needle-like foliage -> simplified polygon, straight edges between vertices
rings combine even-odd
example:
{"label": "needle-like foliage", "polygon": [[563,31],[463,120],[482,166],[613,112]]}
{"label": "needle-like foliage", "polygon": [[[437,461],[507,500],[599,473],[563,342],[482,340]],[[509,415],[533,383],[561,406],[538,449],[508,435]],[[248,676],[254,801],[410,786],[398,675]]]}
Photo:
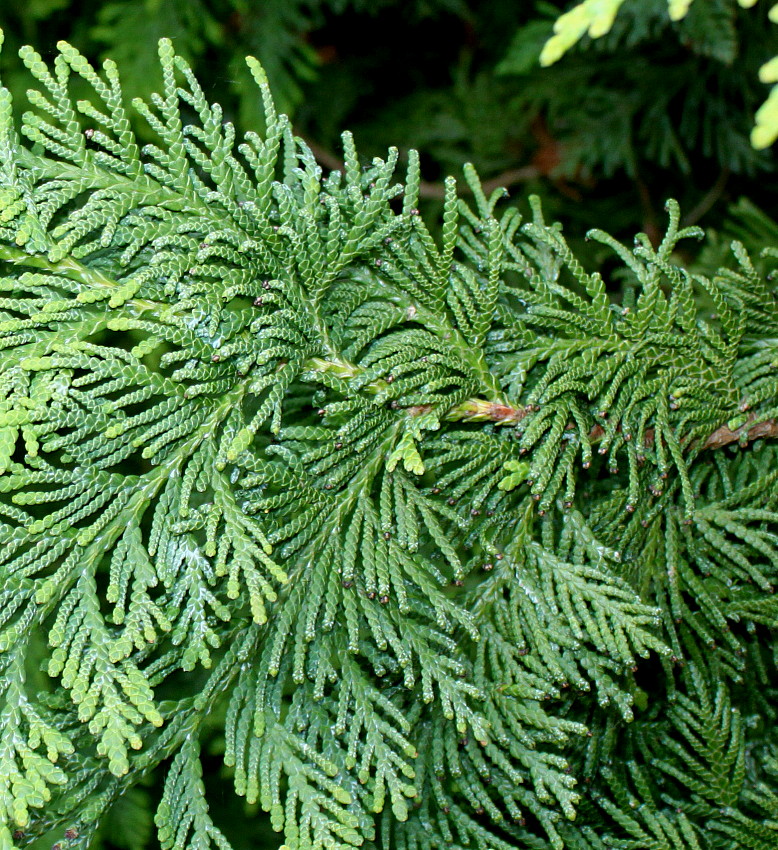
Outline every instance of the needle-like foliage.
{"label": "needle-like foliage", "polygon": [[50,66],[30,47],[20,53],[33,81],[20,128],[6,89],[0,96],[0,849],[21,845],[57,826],[72,847],[85,848],[117,797],[160,765],[168,772],[155,821],[164,850],[230,848],[229,836],[212,821],[201,776],[200,733],[208,718],[224,712],[224,764],[238,794],[265,810],[290,849],[563,848],[772,848],[778,841],[774,626],[778,625],[778,457],[778,319],[774,285],[757,274],[742,246],[734,243],[732,266],[712,279],[689,273],[675,260],[676,243],[700,233],[679,227],[679,208],[669,202],[667,234],[657,247],[640,235],[631,250],[599,230],[590,235],[611,248],[626,285],[618,304],[601,276],[581,268],[558,225],[545,223],[539,205],[526,225],[467,170],[473,203],[462,203],[449,179],[439,236],[430,231],[416,209],[420,178],[418,156],[400,176],[397,150],[366,164],[344,134],[345,169],[324,177],[311,152],[276,112],[260,65],[247,60],[266,114],[266,134],[238,138],[168,41],[160,42],[163,92],[133,105],[157,140],[138,147],[112,61],[97,70],[66,42]]}
{"label": "needle-like foliage", "polygon": [[[554,33],[545,44],[540,59],[542,65],[551,65],[586,34],[593,38],[599,38],[609,32],[620,9],[626,0],[584,0],[559,17],[554,26]],[[767,98],[757,112],[756,123],[751,134],[751,141],[754,147],[760,149],[770,147],[778,137],[778,86],[774,85]],[[685,18],[694,0],[667,0],[668,14],[673,22]],[[759,71],[760,82],[774,84],[778,81],[778,55],[764,64]],[[719,4],[698,0],[698,6],[705,4],[709,7],[709,14],[722,16],[724,9]],[[778,4],[772,4],[768,18],[774,23],[778,22]],[[737,0],[738,5],[746,8],[754,6],[758,0]]]}

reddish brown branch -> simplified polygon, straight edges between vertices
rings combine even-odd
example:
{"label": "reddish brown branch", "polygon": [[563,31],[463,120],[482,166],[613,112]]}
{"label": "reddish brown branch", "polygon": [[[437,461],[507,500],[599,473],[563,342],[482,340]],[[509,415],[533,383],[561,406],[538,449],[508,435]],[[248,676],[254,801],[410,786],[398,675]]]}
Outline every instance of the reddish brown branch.
{"label": "reddish brown branch", "polygon": [[721,426],[708,437],[703,446],[706,449],[710,448],[715,449],[736,441],[747,442],[761,438],[773,438],[778,437],[778,420],[772,419],[753,424],[754,416],[750,415],[749,420],[742,426],[736,430],[732,430],[726,426]]}
{"label": "reddish brown branch", "polygon": [[[734,442],[746,443],[761,438],[778,438],[778,420],[772,419],[753,424],[755,418],[752,413],[746,422],[739,428],[733,430],[725,425],[720,427],[710,434],[702,445],[702,449],[717,449]],[[595,443],[603,438],[605,431],[600,425],[595,425],[589,436],[590,442]],[[655,439],[655,429],[647,429],[644,438],[645,447],[653,446]]]}
{"label": "reddish brown branch", "polygon": [[729,168],[723,168],[713,185],[700,200],[694,208],[683,217],[682,224],[684,227],[696,224],[718,201],[724,192],[730,173]]}
{"label": "reddish brown branch", "polygon": [[[517,408],[480,399],[468,399],[447,412],[445,419],[456,421],[490,421],[500,425],[508,425],[518,423],[536,408],[530,406],[523,408]],[[772,419],[754,424],[755,416],[752,412],[743,425],[734,430],[724,425],[712,432],[703,443],[702,449],[717,449],[734,442],[746,443],[761,438],[778,438],[778,420]],[[590,443],[596,443],[602,440],[605,435],[605,429],[600,425],[595,425],[589,433]],[[412,415],[419,415],[429,412],[433,409],[432,405],[420,405],[406,409]],[[655,429],[646,429],[644,440],[646,447],[652,446],[655,439]]]}

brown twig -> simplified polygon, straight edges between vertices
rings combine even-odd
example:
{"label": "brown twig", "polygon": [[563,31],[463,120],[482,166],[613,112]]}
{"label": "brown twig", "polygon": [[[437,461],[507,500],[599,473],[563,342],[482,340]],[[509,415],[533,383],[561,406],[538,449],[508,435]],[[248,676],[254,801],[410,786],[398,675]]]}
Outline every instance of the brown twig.
{"label": "brown twig", "polygon": [[[753,425],[755,416],[751,413],[748,420],[740,427],[734,430],[725,425],[721,426],[710,434],[703,443],[702,449],[717,449],[734,442],[746,443],[761,438],[778,438],[778,420],[774,419],[766,420]],[[590,433],[589,438],[592,443],[598,442],[605,436],[605,431],[600,425],[596,425]],[[647,429],[644,438],[646,447],[651,447],[655,441],[655,429]]]}
{"label": "brown twig", "polygon": [[[496,189],[513,185],[541,176],[541,170],[532,164],[521,167],[507,170],[496,176],[482,183],[483,191],[488,195]],[[311,140],[303,138],[304,142],[310,149],[318,163],[331,171],[343,171],[344,163],[338,156]],[[421,181],[419,189],[419,197],[426,199],[443,199],[445,195],[445,187],[443,183]],[[472,191],[465,185],[460,188],[461,193],[467,194]]]}
{"label": "brown twig", "polygon": [[[469,399],[448,411],[444,418],[455,421],[490,421],[500,425],[508,425],[518,423],[533,411],[535,407],[518,408],[479,399]],[[710,434],[702,445],[702,449],[717,449],[734,442],[746,443],[761,438],[778,438],[778,420],[772,419],[755,423],[755,414],[751,413],[742,426],[733,430],[724,424]],[[595,425],[589,433],[590,443],[596,443],[602,440],[605,435],[605,429],[600,425]],[[433,409],[432,405],[420,405],[406,409],[412,415],[419,415],[429,412]],[[646,448],[652,446],[655,440],[655,429],[647,429],[644,436]]]}
{"label": "brown twig", "polygon": [[731,171],[727,168],[723,168],[718,177],[713,185],[700,200],[692,210],[683,217],[682,224],[684,227],[696,224],[715,204],[719,199],[724,191]]}
{"label": "brown twig", "polygon": [[749,420],[742,426],[736,430],[732,430],[726,426],[721,426],[708,437],[703,445],[703,449],[716,449],[733,442],[747,442],[761,438],[773,438],[778,437],[778,420],[772,419],[753,424],[754,416],[750,415]]}

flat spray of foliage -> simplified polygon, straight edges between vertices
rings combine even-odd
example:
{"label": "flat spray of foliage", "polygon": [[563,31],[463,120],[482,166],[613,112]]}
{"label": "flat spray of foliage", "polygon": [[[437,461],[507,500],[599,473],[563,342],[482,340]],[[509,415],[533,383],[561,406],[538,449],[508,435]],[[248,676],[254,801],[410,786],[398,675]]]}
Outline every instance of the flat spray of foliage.
{"label": "flat spray of foliage", "polygon": [[[572,9],[559,17],[555,23],[553,36],[546,42],[539,60],[543,66],[553,64],[573,45],[586,34],[593,38],[598,38],[609,32],[620,9],[626,0],[584,0]],[[762,149],[771,146],[778,137],[778,85],[773,85],[771,92],[756,114],[756,124],[751,133],[751,141],[755,148]],[[669,17],[674,21],[682,20],[687,14],[694,0],[667,0]],[[778,84],[778,55],[761,66],[759,73],[760,82]],[[770,7],[769,18],[773,23],[778,23],[778,2]],[[758,0],[736,0],[741,7],[749,8],[754,6]],[[712,0],[696,0],[700,3],[710,3]]]}
{"label": "flat spray of foliage", "polygon": [[497,209],[468,169],[473,201],[463,204],[449,178],[440,238],[434,238],[416,211],[419,172],[415,154],[405,177],[396,175],[397,150],[364,165],[344,134],[345,171],[327,176],[273,105],[260,65],[248,60],[268,119],[266,135],[236,136],[167,41],[160,43],[163,93],[133,105],[158,138],[140,151],[124,109],[116,67],[108,60],[100,73],[66,43],[50,67],[29,47],[20,56],[34,79],[18,136],[9,94],[0,95],[0,848],[20,847],[55,827],[67,848],[87,848],[101,818],[122,793],[156,769],[167,773],[155,820],[163,850],[231,846],[208,812],[199,754],[202,725],[223,710],[224,765],[237,793],[266,811],[289,848],[642,850],[775,847],[778,842],[777,624],[778,538],[778,317],[774,289],[735,242],[731,267],[712,279],[690,274],[673,260],[674,246],[699,232],[679,229],[679,209],[669,203],[667,235],[657,248],[640,235],[631,250],[597,229],[590,236],[610,247],[625,287],[618,303],[573,257],[558,226]]}

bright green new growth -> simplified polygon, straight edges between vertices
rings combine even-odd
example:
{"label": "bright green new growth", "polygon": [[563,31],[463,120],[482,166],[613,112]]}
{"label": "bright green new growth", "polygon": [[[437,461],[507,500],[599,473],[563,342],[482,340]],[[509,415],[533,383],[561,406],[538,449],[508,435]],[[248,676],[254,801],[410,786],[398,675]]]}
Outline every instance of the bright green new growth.
{"label": "bright green new growth", "polygon": [[344,134],[345,171],[327,177],[272,103],[261,67],[248,60],[266,110],[266,134],[239,140],[167,40],[162,42],[163,93],[133,105],[159,139],[139,150],[111,61],[99,72],[65,42],[50,69],[30,47],[20,53],[36,84],[17,136],[8,92],[0,95],[0,849],[20,846],[55,826],[67,831],[68,847],[86,848],[105,812],[123,791],[166,761],[167,778],[155,821],[164,850],[231,846],[208,814],[198,737],[217,708],[225,705],[224,750],[237,793],[266,810],[289,848],[571,848],[770,848],[778,841],[778,749],[775,682],[778,483],[776,448],[778,329],[774,289],[735,242],[733,266],[710,281],[677,265],[674,246],[700,231],[679,228],[679,210],[671,202],[667,235],[657,248],[640,235],[632,251],[599,230],[590,235],[612,249],[627,283],[621,304],[575,260],[558,226],[497,209],[501,191],[486,199],[472,168],[466,174],[475,202],[460,202],[449,178],[439,240],[418,215],[419,162],[413,153],[403,182],[396,175],[398,152],[362,165],[349,134]]}
{"label": "bright green new growth", "polygon": [[[584,0],[575,7],[558,18],[554,26],[554,34],[547,40],[540,57],[541,65],[550,65],[557,61],[586,34],[593,38],[598,38],[609,32],[619,11],[625,0]],[[752,145],[757,149],[763,149],[772,145],[778,137],[778,86],[773,86],[768,97],[757,112],[751,136]],[[669,17],[674,21],[683,20],[694,0],[667,0]],[[759,72],[760,81],[767,84],[778,82],[778,56],[763,64]],[[778,23],[778,4],[774,4],[768,14],[772,23]],[[756,0],[736,0],[741,7],[750,8],[756,4]]]}

